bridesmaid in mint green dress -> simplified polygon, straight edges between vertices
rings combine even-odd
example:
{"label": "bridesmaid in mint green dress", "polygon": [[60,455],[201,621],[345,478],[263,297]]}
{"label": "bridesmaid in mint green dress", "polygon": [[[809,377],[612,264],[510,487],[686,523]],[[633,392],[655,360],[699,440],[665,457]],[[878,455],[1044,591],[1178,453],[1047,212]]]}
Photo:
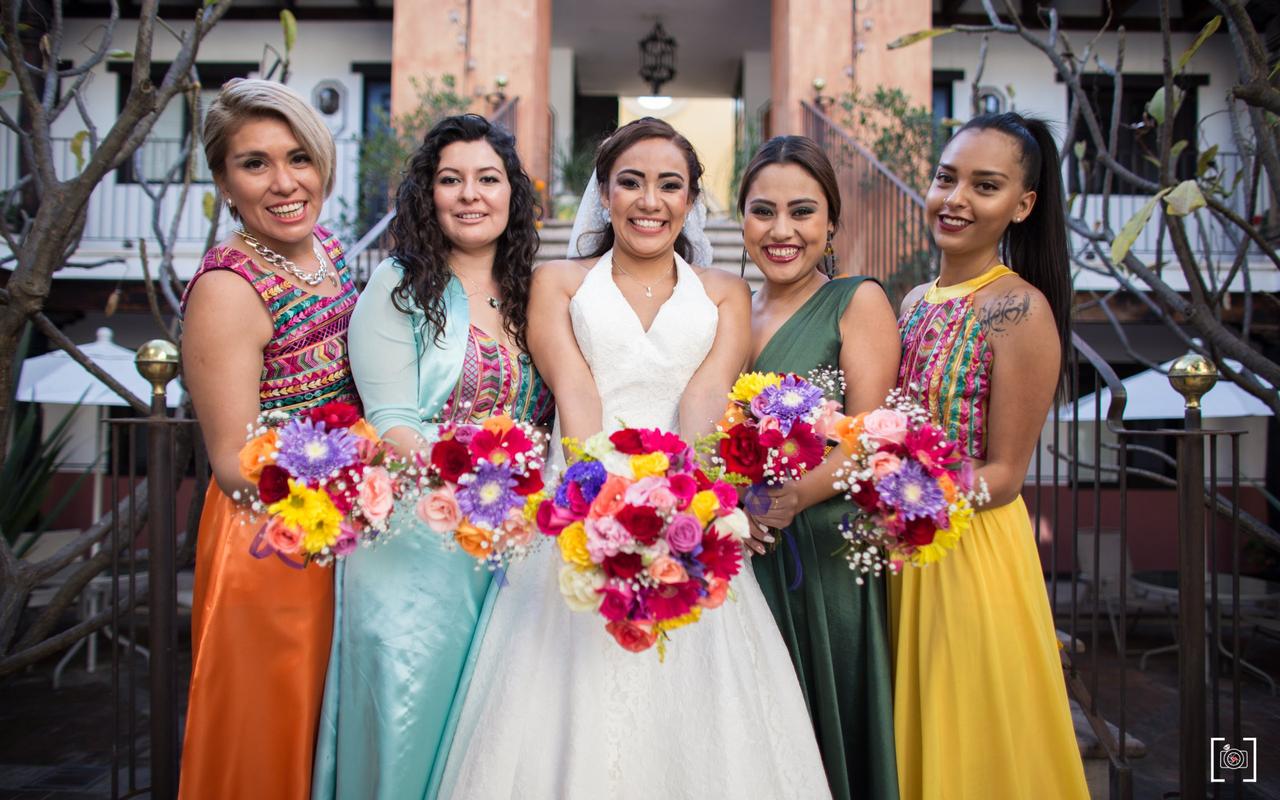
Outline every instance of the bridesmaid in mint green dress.
{"label": "bridesmaid in mint green dress", "polygon": [[[352,370],[368,419],[399,453],[425,448],[440,421],[479,422],[498,413],[545,427],[554,415],[552,399],[525,352],[526,306],[537,239],[533,185],[520,166],[511,135],[474,114],[444,119],[428,133],[398,191],[392,255],[375,270],[354,311],[349,335]],[[443,537],[415,521],[410,508],[399,508],[394,521],[402,530],[385,543],[352,554],[344,563],[338,585],[334,636],[315,762],[312,795],[316,800],[433,799],[497,587],[490,574],[460,550],[445,550]]]}
{"label": "bridesmaid in mint green dress", "polygon": [[[801,479],[769,491],[769,506],[754,515],[757,554],[753,559],[757,579],[785,639],[806,698],[834,799],[898,797],[894,749],[892,692],[884,581],[871,579],[859,587],[843,558],[834,555],[844,543],[837,526],[851,507],[832,487],[833,474],[842,459],[838,452]],[[848,385],[842,397],[834,397],[850,415],[878,407],[895,383],[900,354],[895,316],[880,284],[860,277],[835,278],[831,239],[839,219],[840,199],[835,174],[824,152],[810,139],[786,135],[766,142],[745,171],[739,202],[746,251],[765,275],[765,285],[754,295],[752,320],[753,370],[808,375],[815,370],[842,370]]]}

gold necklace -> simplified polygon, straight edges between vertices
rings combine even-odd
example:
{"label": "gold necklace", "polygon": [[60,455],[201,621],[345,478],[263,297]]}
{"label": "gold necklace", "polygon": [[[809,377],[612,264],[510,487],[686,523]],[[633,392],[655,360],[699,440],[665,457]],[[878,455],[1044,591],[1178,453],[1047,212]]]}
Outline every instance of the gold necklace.
{"label": "gold necklace", "polygon": [[317,240],[312,235],[312,252],[318,263],[317,269],[313,272],[307,272],[290,260],[262,244],[244,229],[239,229],[235,231],[251,249],[269,265],[276,267],[296,277],[307,285],[313,287],[318,285],[328,278],[336,285],[337,281],[336,274],[331,275],[326,260]]}
{"label": "gold necklace", "polygon": [[[615,262],[611,265],[620,271],[624,275],[643,288],[647,298],[653,298],[652,287],[666,278],[668,275],[664,275],[652,285],[646,285],[628,272],[620,265]],[[675,273],[674,265],[671,273]]]}
{"label": "gold necklace", "polygon": [[494,296],[485,292],[468,277],[453,270],[453,274],[466,283],[470,284],[475,290],[465,296],[469,298],[477,294],[485,294],[489,306],[494,309],[499,309],[500,305],[500,301]]}

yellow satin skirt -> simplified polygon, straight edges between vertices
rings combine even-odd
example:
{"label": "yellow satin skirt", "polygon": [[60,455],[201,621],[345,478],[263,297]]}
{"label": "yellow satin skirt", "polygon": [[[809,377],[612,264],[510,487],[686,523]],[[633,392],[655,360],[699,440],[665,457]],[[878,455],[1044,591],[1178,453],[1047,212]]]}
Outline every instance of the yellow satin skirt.
{"label": "yellow satin skirt", "polygon": [[199,530],[192,623],[193,662],[179,795],[184,800],[259,798],[266,800],[304,800],[310,796],[312,761],[331,640],[334,604],[333,569],[311,566],[300,570],[272,555],[261,560],[250,555],[250,546],[260,526],[243,523],[234,503],[212,482],[207,493]]}
{"label": "yellow satin skirt", "polygon": [[941,562],[922,568],[907,567],[894,582],[895,734],[900,791],[903,800],[1014,800],[1088,797],[1081,758],[1074,733],[1055,631],[1029,516],[1021,497],[1010,504],[978,513],[957,548]]}

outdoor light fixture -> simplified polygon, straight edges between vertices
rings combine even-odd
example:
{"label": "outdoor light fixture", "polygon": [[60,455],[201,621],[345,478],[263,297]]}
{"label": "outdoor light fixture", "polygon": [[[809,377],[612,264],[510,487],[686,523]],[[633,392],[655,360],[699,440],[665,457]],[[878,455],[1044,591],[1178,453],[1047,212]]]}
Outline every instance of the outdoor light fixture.
{"label": "outdoor light fixture", "polygon": [[639,76],[652,87],[651,95],[659,96],[662,85],[673,80],[676,74],[675,65],[676,41],[664,29],[660,22],[657,22],[651,32],[639,42],[640,54],[640,65]]}

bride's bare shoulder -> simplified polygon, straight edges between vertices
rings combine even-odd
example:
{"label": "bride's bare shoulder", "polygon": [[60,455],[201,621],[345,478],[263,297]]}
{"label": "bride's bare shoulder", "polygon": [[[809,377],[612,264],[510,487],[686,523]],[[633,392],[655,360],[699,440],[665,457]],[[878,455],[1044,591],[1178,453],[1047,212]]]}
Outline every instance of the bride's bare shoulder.
{"label": "bride's bare shoulder", "polygon": [[702,282],[705,290],[710,298],[718,304],[723,300],[740,296],[749,297],[749,286],[745,280],[727,271],[714,267],[702,267],[694,266],[693,270]]}
{"label": "bride's bare shoulder", "polygon": [[587,273],[599,259],[563,259],[545,262],[533,269],[532,286],[536,289],[559,290],[571,295],[580,287]]}

